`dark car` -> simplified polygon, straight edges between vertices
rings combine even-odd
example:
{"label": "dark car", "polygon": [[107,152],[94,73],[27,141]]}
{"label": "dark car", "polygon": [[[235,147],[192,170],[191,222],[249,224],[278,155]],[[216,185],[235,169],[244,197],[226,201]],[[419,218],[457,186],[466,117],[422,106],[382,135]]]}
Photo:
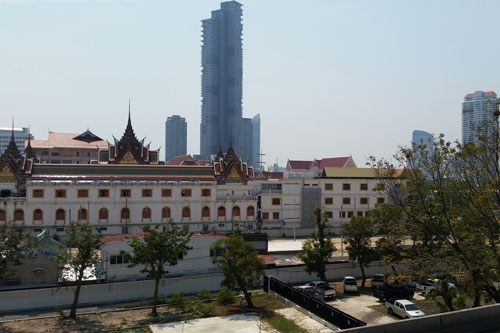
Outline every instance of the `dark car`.
{"label": "dark car", "polygon": [[405,299],[412,300],[414,295],[414,291],[406,286],[396,284],[390,285],[381,287],[373,288],[373,295],[381,300],[386,300]]}

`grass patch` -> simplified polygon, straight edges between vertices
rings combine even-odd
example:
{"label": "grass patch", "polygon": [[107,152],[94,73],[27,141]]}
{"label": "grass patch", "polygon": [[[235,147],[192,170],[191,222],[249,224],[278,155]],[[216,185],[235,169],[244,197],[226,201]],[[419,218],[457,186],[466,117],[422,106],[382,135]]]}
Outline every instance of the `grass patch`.
{"label": "grass patch", "polygon": [[272,296],[269,295],[265,293],[261,293],[257,294],[254,294],[252,298],[253,304],[254,302],[255,307],[259,308],[263,308],[269,311],[273,311],[274,310],[288,307],[286,304]]}
{"label": "grass patch", "polygon": [[426,299],[422,300],[415,300],[411,301],[414,302],[426,315],[430,315],[437,314],[441,313],[438,306],[435,301],[434,301],[430,299]]}
{"label": "grass patch", "polygon": [[307,333],[307,330],[304,329],[297,325],[294,321],[287,319],[281,315],[275,314],[270,318],[266,319],[266,320],[272,327],[280,332],[287,333]]}

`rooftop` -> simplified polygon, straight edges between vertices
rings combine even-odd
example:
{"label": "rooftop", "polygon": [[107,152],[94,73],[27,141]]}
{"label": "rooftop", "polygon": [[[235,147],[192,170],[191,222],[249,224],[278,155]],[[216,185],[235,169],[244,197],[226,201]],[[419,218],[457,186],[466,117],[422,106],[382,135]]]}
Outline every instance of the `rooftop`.
{"label": "rooftop", "polygon": [[[33,149],[40,148],[45,148],[49,149],[54,148],[84,148],[93,149],[104,148],[108,148],[108,141],[100,139],[89,131],[82,133],[61,133],[49,132],[48,139],[46,140],[31,140],[31,145]],[[89,142],[81,138],[89,138],[92,136],[99,140],[92,140]]]}

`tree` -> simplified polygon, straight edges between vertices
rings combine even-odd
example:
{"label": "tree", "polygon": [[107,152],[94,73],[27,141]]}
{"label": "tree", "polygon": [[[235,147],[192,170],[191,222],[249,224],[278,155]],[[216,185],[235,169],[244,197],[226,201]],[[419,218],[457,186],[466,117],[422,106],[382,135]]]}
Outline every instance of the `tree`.
{"label": "tree", "polygon": [[15,271],[9,266],[13,265],[16,266],[22,264],[22,259],[26,258],[29,254],[21,247],[22,243],[26,238],[26,236],[21,229],[7,224],[0,226],[0,279],[5,279],[12,275]]}
{"label": "tree", "polygon": [[76,285],[74,292],[74,298],[69,316],[76,319],[76,313],[82,282],[86,278],[99,275],[95,268],[95,264],[101,261],[100,249],[102,245],[100,233],[94,234],[93,227],[87,223],[79,222],[71,222],[66,229],[66,239],[64,242],[66,248],[60,253],[55,256],[62,274],[63,282]]}
{"label": "tree", "polygon": [[312,211],[310,222],[317,228],[311,235],[313,239],[306,240],[303,244],[303,252],[297,255],[305,264],[304,268],[308,274],[316,273],[321,280],[326,281],[326,264],[336,249],[330,237],[326,236],[328,227],[327,222],[328,219],[325,213],[322,212],[321,208],[317,207]]}
{"label": "tree", "polygon": [[365,216],[363,217],[352,217],[349,223],[347,223],[342,226],[341,233],[344,239],[343,242],[347,245],[346,248],[350,260],[358,262],[362,276],[362,280],[361,287],[364,288],[366,279],[366,276],[364,268],[376,258],[376,254],[375,250],[371,248],[371,238],[375,235],[373,222],[369,217]]}
{"label": "tree", "polygon": [[187,244],[190,242],[191,234],[181,230],[171,223],[165,232],[160,232],[148,226],[143,229],[145,234],[142,239],[136,238],[132,239],[129,244],[132,249],[132,253],[125,253],[128,257],[130,262],[129,267],[133,267],[139,265],[144,265],[141,272],[146,274],[155,280],[155,287],[153,297],[152,316],[158,316],[157,310],[158,296],[158,288],[160,279],[167,273],[166,267],[177,265],[179,256],[183,256],[193,248]]}
{"label": "tree", "polygon": [[221,254],[212,258],[212,262],[220,268],[224,274],[224,279],[221,285],[230,289],[234,289],[237,285],[243,293],[249,308],[254,308],[251,296],[251,289],[260,288],[261,280],[265,266],[262,258],[258,256],[253,243],[245,242],[242,236],[238,234],[233,234],[228,237],[219,239],[211,246],[215,254]]}

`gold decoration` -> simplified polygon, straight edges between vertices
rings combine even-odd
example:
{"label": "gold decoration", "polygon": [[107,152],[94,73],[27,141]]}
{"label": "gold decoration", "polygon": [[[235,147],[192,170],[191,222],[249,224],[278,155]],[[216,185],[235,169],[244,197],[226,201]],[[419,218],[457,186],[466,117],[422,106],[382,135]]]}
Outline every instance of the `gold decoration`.
{"label": "gold decoration", "polygon": [[139,164],[136,160],[133,155],[130,151],[127,151],[123,157],[119,162],[119,164]]}
{"label": "gold decoration", "polygon": [[0,172],[0,182],[17,182],[17,179],[15,175],[11,172],[10,168],[9,168],[6,164]]}

